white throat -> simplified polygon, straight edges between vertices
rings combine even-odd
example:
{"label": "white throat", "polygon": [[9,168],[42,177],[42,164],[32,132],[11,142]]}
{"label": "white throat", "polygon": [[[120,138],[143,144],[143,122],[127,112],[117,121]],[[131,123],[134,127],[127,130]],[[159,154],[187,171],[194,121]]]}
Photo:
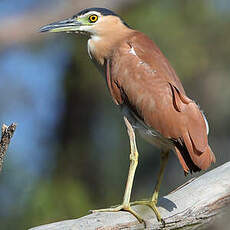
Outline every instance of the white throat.
{"label": "white throat", "polygon": [[95,51],[95,43],[96,43],[102,39],[97,35],[91,35],[91,37],[88,41],[87,47],[89,56],[92,60],[92,53],[96,52]]}

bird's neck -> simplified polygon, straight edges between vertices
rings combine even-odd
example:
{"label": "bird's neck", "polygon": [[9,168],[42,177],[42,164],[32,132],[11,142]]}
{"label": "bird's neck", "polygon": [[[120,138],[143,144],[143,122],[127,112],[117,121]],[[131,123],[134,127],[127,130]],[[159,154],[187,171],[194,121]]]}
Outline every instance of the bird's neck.
{"label": "bird's neck", "polygon": [[120,26],[118,27],[120,28],[111,28],[111,30],[107,29],[107,31],[99,34],[100,35],[92,35],[91,37],[88,41],[88,48],[89,56],[94,58],[99,64],[103,66],[106,59],[108,59],[112,54],[114,50],[118,47],[120,43],[126,39],[126,38],[134,31],[124,25]]}

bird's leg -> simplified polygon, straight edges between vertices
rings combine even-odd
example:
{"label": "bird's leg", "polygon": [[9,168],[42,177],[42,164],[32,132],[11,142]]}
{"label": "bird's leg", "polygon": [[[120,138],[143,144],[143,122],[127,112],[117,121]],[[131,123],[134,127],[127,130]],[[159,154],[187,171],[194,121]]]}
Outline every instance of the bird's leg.
{"label": "bird's leg", "polygon": [[168,151],[166,152],[162,152],[161,156],[161,160],[160,169],[158,176],[157,181],[153,195],[151,200],[136,201],[131,203],[131,205],[146,205],[153,209],[154,213],[155,213],[158,220],[159,221],[160,221],[164,224],[165,224],[164,221],[161,216],[156,206],[158,200],[158,196],[160,188],[161,183],[163,178],[164,170],[166,166],[168,159],[169,152]]}
{"label": "bird's leg", "polygon": [[131,153],[130,151],[130,164],[127,182],[122,204],[116,207],[109,208],[96,210],[92,210],[92,212],[116,212],[121,210],[129,212],[137,218],[140,223],[144,222],[144,221],[130,206],[130,199],[133,183],[135,173],[138,162],[138,153],[136,145],[135,136],[135,134],[132,126],[126,117],[124,117],[124,119],[127,129],[128,134],[129,136]]}
{"label": "bird's leg", "polygon": [[160,171],[158,175],[157,181],[153,195],[151,200],[157,204],[159,191],[160,191],[160,188],[164,173],[164,170],[166,166],[168,160],[169,152],[168,150],[167,152],[163,152],[162,151],[161,156]]}

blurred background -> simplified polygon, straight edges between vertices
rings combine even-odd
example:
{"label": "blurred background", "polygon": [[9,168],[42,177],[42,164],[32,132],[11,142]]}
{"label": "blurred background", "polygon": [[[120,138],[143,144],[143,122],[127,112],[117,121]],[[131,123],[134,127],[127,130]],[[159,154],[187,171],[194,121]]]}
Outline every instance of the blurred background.
{"label": "blurred background", "polygon": [[[0,0],[0,122],[8,124],[15,121],[18,126],[9,149],[0,178],[0,230],[15,229],[19,230],[56,221],[79,217],[87,214],[88,210],[119,204],[122,200],[129,164],[129,143],[122,117],[110,97],[104,81],[88,57],[86,46],[87,39],[80,36],[65,34],[38,34],[39,26],[71,16],[83,8],[94,7],[105,7],[116,11],[128,24],[150,36],[157,44],[169,60],[181,79],[188,95],[200,104],[208,119],[210,127],[209,142],[218,159],[214,167],[230,160],[230,113],[229,104],[230,92],[229,88],[230,82],[230,1],[226,0],[144,0],[99,0],[95,1],[59,0]],[[136,200],[151,197],[160,163],[159,150],[138,138],[140,161],[136,175],[132,198]],[[171,153],[160,195],[165,195],[192,177],[185,177],[182,169],[175,155]]]}

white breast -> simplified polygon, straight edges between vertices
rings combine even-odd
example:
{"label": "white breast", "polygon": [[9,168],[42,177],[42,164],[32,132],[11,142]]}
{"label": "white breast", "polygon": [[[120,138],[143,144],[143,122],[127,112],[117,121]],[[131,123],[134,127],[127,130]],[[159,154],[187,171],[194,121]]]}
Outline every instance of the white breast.
{"label": "white breast", "polygon": [[88,40],[87,48],[89,57],[92,59],[91,51],[92,47],[92,45],[90,45],[91,39]]}
{"label": "white breast", "polygon": [[157,131],[152,128],[149,127],[145,124],[137,117],[130,111],[128,107],[123,105],[121,108],[121,110],[124,116],[126,116],[129,121],[132,125],[133,128],[138,131],[142,138],[143,138],[148,142],[154,145],[160,149],[165,150],[165,151],[168,150],[175,148],[174,147],[173,143],[167,138],[166,138],[163,136]]}
{"label": "white breast", "polygon": [[91,59],[92,59],[92,53],[96,52],[95,51],[95,43],[96,43],[102,39],[98,36],[94,35],[92,36],[91,37],[88,41],[88,43],[87,47],[88,53]]}

